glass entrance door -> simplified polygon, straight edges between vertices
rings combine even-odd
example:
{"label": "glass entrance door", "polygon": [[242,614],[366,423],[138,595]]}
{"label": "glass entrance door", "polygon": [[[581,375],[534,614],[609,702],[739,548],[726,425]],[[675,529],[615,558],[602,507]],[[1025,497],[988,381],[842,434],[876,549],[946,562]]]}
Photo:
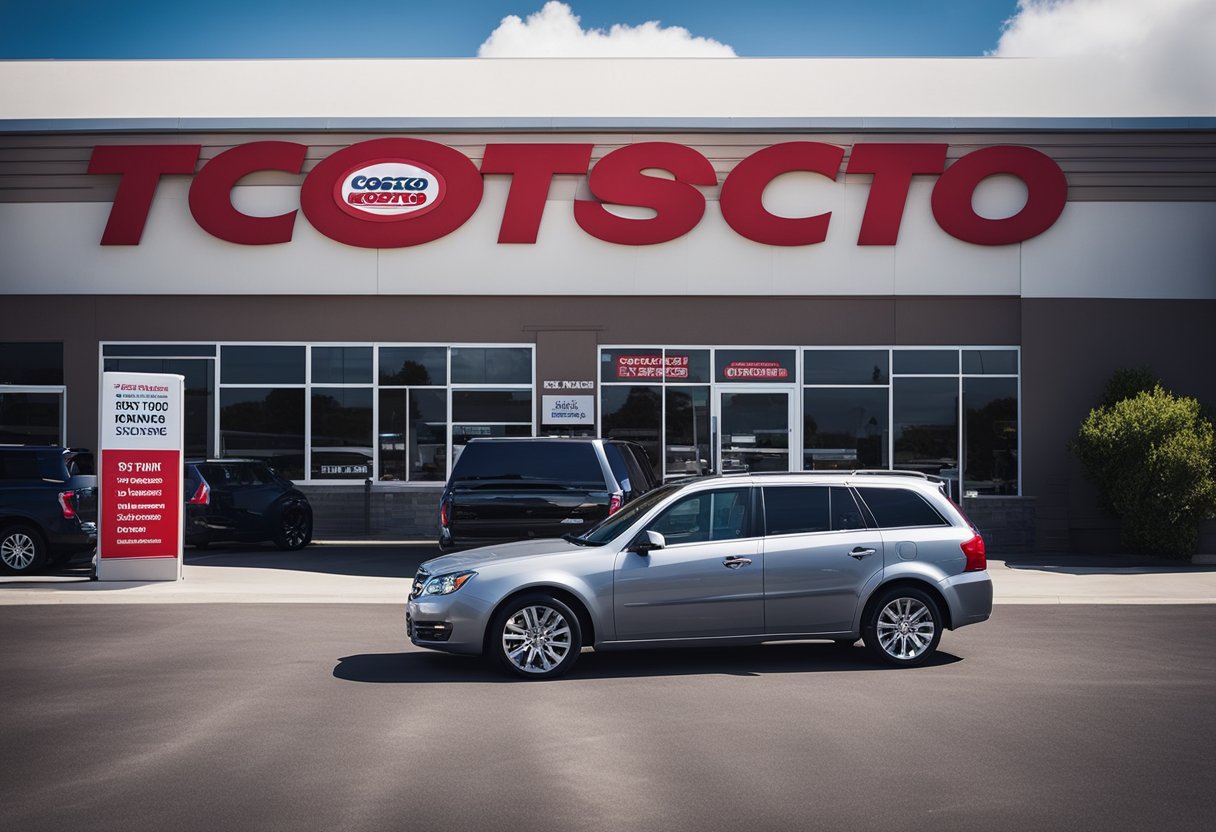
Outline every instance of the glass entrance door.
{"label": "glass entrance door", "polygon": [[719,471],[724,474],[749,472],[798,470],[795,464],[793,426],[795,420],[792,391],[786,388],[748,386],[742,389],[719,385],[717,389]]}

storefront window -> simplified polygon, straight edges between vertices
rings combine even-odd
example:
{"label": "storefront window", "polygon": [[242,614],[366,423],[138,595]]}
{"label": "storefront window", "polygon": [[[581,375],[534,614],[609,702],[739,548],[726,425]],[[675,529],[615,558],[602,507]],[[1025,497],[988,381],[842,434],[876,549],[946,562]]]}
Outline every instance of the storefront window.
{"label": "storefront window", "polygon": [[896,378],[893,383],[894,407],[894,468],[902,470],[912,470],[953,481],[952,491],[957,497],[958,461],[958,377],[948,378]]}
{"label": "storefront window", "polygon": [[304,479],[305,421],[305,390],[301,388],[222,388],[220,392],[220,456],[254,458],[264,460],[283,476],[292,479]]}
{"label": "storefront window", "polygon": [[963,382],[965,465],[963,484],[964,494],[981,495],[985,494],[1004,495],[1018,493],[1018,421],[1017,378],[965,378]]}
{"label": "storefront window", "polygon": [[1016,375],[1018,371],[1018,352],[1014,350],[964,350],[962,354],[962,361],[963,373],[967,375]]}
{"label": "storefront window", "polygon": [[372,380],[372,347],[349,347],[315,346],[311,349],[312,367],[312,384],[370,384]]}
{"label": "storefront window", "polygon": [[888,418],[888,390],[884,388],[805,388],[804,393],[803,422],[803,470],[885,469],[889,467],[888,446],[889,435]]}
{"label": "storefront window", "polygon": [[451,353],[452,379],[453,384],[532,384],[532,351],[526,348],[452,347]]}
{"label": "storefront window", "polygon": [[804,383],[810,385],[886,385],[889,380],[889,351],[884,350],[808,350],[804,352]]}
{"label": "storefront window", "polygon": [[442,389],[422,389],[387,389],[380,391],[379,424],[380,480],[441,481],[446,480],[446,391]]}
{"label": "storefront window", "polygon": [[666,401],[665,448],[665,473],[666,477],[700,476],[710,471],[712,455],[710,440],[710,388],[706,386],[668,386],[665,391]]}
{"label": "storefront window", "polygon": [[316,479],[364,479],[370,476],[373,457],[372,442],[372,388],[335,388],[313,387],[311,393],[311,478]]}
{"label": "storefront window", "polygon": [[602,420],[601,437],[628,440],[641,445],[646,452],[656,477],[662,478],[661,462],[663,458],[660,440],[662,425],[662,386],[648,386],[621,385],[603,387],[601,393]]}
{"label": "storefront window", "polygon": [[305,346],[256,346],[237,345],[221,347],[221,384],[251,384],[274,385],[301,384],[305,383]]}
{"label": "storefront window", "polygon": [[436,385],[441,386],[447,384],[447,347],[381,347],[379,351],[379,382],[383,385]]}
{"label": "storefront window", "polygon": [[452,396],[453,422],[531,423],[533,410],[532,405],[532,392],[528,390],[496,390],[477,389],[473,390],[454,390]]}
{"label": "storefront window", "polygon": [[957,375],[959,371],[959,358],[957,349],[917,350],[898,350],[894,350],[894,374],[924,375],[943,374]]}

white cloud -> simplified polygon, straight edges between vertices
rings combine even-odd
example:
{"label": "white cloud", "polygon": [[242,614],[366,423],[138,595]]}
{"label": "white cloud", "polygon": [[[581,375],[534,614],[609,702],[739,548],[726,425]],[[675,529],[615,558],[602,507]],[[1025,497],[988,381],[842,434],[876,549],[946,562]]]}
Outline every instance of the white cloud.
{"label": "white cloud", "polygon": [[1216,109],[1216,0],[1019,0],[1017,13],[1006,22],[996,49],[990,54],[1002,57],[1041,56],[1067,56],[1104,57],[1116,60],[1132,71],[1128,77],[1141,76],[1148,86],[1183,105]]}
{"label": "white cloud", "polygon": [[515,15],[504,17],[499,25],[479,48],[478,57],[735,57],[735,52],[730,46],[709,38],[693,36],[688,30],[677,26],[662,27],[658,21],[649,21],[636,26],[616,24],[606,31],[602,29],[583,29],[579,18],[566,3],[550,0],[538,11],[528,16],[526,21]]}

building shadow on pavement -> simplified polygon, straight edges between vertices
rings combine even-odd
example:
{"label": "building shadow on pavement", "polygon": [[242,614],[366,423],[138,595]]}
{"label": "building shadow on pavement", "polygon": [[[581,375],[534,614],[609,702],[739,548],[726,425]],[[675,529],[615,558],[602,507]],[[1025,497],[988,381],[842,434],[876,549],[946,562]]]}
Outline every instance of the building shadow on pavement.
{"label": "building shadow on pavement", "polygon": [[[753,677],[773,674],[871,671],[916,672],[875,663],[860,645],[844,649],[825,643],[795,642],[751,647],[584,652],[565,680],[702,675],[723,675]],[[412,652],[360,654],[340,658],[333,671],[334,677],[345,681],[400,684],[505,683],[521,681],[506,675],[485,658],[440,653]],[[962,658],[939,650],[921,669],[929,669],[961,662]]]}
{"label": "building shadow on pavement", "polygon": [[1026,570],[1075,575],[1116,574],[1175,574],[1216,572],[1216,565],[1198,565],[1183,561],[1144,556],[1052,554],[989,556],[990,562],[1003,562],[1009,569]]}
{"label": "building shadow on pavement", "polygon": [[314,545],[298,551],[282,551],[270,545],[260,547],[247,544],[235,544],[226,547],[217,544],[205,549],[186,549],[184,562],[188,566],[269,569],[278,569],[338,575],[395,578],[413,578],[421,563],[441,554],[437,546],[404,546]]}

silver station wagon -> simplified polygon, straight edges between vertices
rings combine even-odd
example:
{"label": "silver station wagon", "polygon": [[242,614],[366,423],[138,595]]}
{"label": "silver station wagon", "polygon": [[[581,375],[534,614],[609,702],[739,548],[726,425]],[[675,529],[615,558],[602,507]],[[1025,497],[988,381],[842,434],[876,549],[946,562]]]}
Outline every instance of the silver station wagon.
{"label": "silver station wagon", "polygon": [[667,646],[705,646],[805,639],[831,640],[846,647],[861,638],[874,658],[894,666],[922,665],[935,652],[944,631],[989,619],[993,593],[982,538],[936,483],[913,473],[859,471],[719,476],[670,484],[654,490],[580,535],[489,546],[426,561],[416,575],[407,606],[406,629],[414,645],[461,654],[489,654],[509,672],[528,679],[554,678],[568,672],[585,646],[601,650]]}

